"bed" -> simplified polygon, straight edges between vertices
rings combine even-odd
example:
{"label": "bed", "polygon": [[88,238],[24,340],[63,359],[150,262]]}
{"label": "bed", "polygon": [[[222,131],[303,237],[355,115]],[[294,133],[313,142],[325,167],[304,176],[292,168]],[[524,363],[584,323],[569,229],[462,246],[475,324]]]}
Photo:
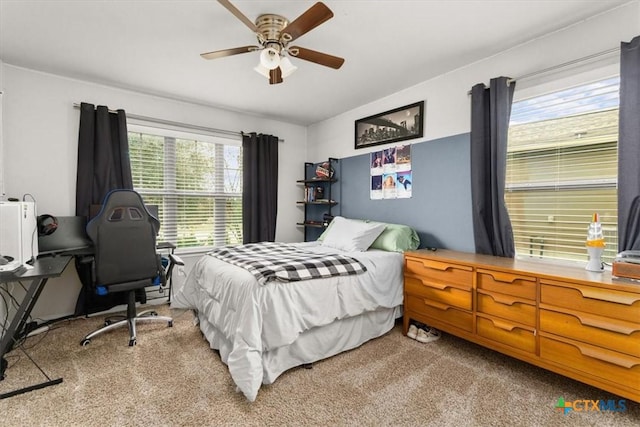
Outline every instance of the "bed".
{"label": "bed", "polygon": [[[288,369],[320,360],[357,347],[388,332],[402,314],[403,289],[402,284],[403,250],[417,247],[419,242],[414,230],[393,224],[367,222],[336,217],[329,228],[318,242],[281,244],[307,254],[304,258],[323,257],[345,257],[364,267],[362,272],[307,279],[303,277],[292,280],[258,278],[253,270],[242,267],[234,260],[227,259],[218,252],[210,252],[197,261],[184,283],[172,296],[172,308],[193,309],[200,328],[212,348],[218,350],[237,387],[249,401],[254,401],[262,384],[271,384]],[[400,234],[404,237],[398,245]]]}

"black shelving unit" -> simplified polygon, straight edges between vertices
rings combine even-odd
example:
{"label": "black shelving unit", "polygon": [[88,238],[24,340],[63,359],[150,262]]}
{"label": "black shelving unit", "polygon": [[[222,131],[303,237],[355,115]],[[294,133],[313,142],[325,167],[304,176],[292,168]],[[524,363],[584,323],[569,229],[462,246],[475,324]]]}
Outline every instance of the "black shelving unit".
{"label": "black shelving unit", "polygon": [[[304,228],[304,241],[311,241],[316,240],[324,230],[332,218],[332,208],[338,204],[332,187],[338,180],[336,175],[338,159],[330,157],[327,161],[316,163],[305,162],[304,167],[304,179],[298,180],[297,183],[303,186],[303,199],[296,203],[304,207],[304,221],[296,224]],[[326,163],[329,167],[329,176],[320,176],[316,173],[318,166],[322,167]]]}

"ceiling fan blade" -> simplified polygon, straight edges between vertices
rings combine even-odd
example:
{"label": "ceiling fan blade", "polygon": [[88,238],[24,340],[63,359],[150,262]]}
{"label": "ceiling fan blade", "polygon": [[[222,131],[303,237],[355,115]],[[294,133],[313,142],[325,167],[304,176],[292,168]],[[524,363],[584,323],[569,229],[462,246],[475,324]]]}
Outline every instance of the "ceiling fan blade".
{"label": "ceiling fan blade", "polygon": [[256,25],[250,20],[228,0],[218,0],[218,2],[228,10],[235,16],[240,20],[255,33],[258,33],[258,29]]}
{"label": "ceiling fan blade", "polygon": [[324,53],[296,46],[293,46],[288,49],[291,55],[294,57],[312,62],[329,67],[336,69],[339,69],[343,64],[345,60],[342,58]]}
{"label": "ceiling fan blade", "polygon": [[240,47],[215,51],[211,52],[203,53],[202,52],[201,57],[205,59],[214,59],[233,55],[251,52],[261,49],[257,46],[244,46]]}
{"label": "ceiling fan blade", "polygon": [[319,1],[297,18],[281,31],[282,36],[287,43],[298,38],[326,21],[334,16],[332,11],[325,5]]}
{"label": "ceiling fan blade", "polygon": [[275,69],[270,70],[270,78],[269,83],[272,84],[278,84],[283,82],[283,80],[282,75],[280,67],[276,67]]}

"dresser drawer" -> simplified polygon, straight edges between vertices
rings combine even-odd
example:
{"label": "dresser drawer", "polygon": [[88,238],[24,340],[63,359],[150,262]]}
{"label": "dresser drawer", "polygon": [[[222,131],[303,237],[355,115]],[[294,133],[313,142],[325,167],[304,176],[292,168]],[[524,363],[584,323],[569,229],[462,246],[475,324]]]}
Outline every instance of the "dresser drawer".
{"label": "dresser drawer", "polygon": [[413,277],[405,277],[405,292],[444,304],[468,310],[472,310],[472,303],[471,292],[468,290],[464,290],[445,284],[438,282],[432,282],[426,279],[421,279]]}
{"label": "dresser drawer", "polygon": [[472,267],[458,265],[437,261],[425,259],[407,257],[405,264],[405,273],[410,275],[415,276],[435,282],[462,289],[470,290],[472,287],[473,275],[473,271]]}
{"label": "dresser drawer", "polygon": [[477,305],[476,307],[478,312],[498,317],[534,327],[536,323],[536,313],[535,302],[525,299],[493,292],[477,290]]}
{"label": "dresser drawer", "polygon": [[572,310],[625,320],[635,323],[640,323],[640,294],[604,288],[599,288],[576,284],[545,280],[541,282],[541,303]]}
{"label": "dresser drawer", "polygon": [[536,301],[536,278],[521,275],[490,270],[478,269],[477,274],[477,288],[532,300]]}
{"label": "dresser drawer", "polygon": [[476,322],[477,333],[478,335],[509,346],[515,348],[529,352],[535,353],[536,347],[535,333],[533,328],[523,325],[491,317],[478,315]]}
{"label": "dresser drawer", "polygon": [[559,311],[547,309],[540,309],[540,329],[543,331],[624,353],[640,358],[640,324],[599,316],[592,314],[566,310]]}
{"label": "dresser drawer", "polygon": [[589,376],[597,377],[633,388],[636,390],[640,390],[640,358],[635,357],[579,342],[551,336],[541,332],[540,341],[540,358],[556,363],[560,362],[568,368],[581,371]]}
{"label": "dresser drawer", "polygon": [[433,318],[469,332],[472,332],[473,318],[471,313],[454,308],[447,305],[409,294],[407,294],[404,303],[406,312],[415,312]]}

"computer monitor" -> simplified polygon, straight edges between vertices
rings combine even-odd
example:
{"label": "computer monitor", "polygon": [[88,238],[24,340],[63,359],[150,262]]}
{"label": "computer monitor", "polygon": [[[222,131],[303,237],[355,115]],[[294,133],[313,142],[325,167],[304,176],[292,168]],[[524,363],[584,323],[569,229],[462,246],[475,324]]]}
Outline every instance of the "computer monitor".
{"label": "computer monitor", "polygon": [[39,256],[62,254],[64,253],[69,254],[91,248],[92,244],[86,233],[86,218],[83,216],[56,216],[58,224],[56,230],[51,234],[38,237],[38,242]]}

